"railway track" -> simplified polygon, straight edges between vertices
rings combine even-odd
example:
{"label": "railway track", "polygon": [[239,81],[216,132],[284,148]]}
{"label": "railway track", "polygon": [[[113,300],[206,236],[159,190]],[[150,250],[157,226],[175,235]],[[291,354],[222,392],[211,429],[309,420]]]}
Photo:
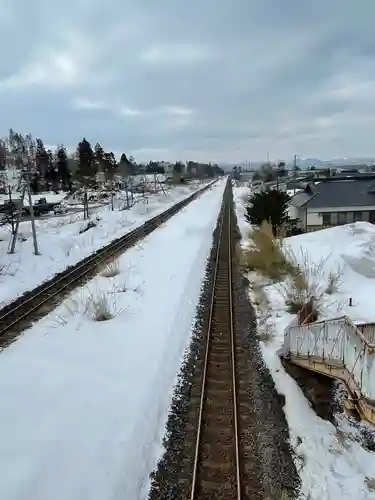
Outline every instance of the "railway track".
{"label": "railway track", "polygon": [[241,480],[241,459],[238,398],[237,389],[235,321],[234,316],[232,262],[233,257],[232,222],[233,214],[229,184],[226,190],[218,228],[218,240],[212,280],[212,292],[206,312],[205,325],[206,334],[203,348],[197,363],[193,384],[191,389],[189,417],[190,435],[195,440],[187,439],[184,446],[193,448],[193,465],[186,463],[183,468],[186,473],[181,479],[180,484],[183,497],[192,500],[203,500],[217,498],[239,500],[243,498]]}
{"label": "railway track", "polygon": [[34,322],[49,313],[54,308],[70,293],[79,286],[96,275],[104,264],[131,247],[181,210],[207,190],[216,180],[201,189],[162,213],[149,220],[139,227],[112,242],[75,265],[68,268],[33,290],[26,293],[0,310],[0,349],[4,348],[14,341],[20,333]]}
{"label": "railway track", "polygon": [[262,361],[257,339],[255,316],[248,297],[248,283],[242,274],[237,246],[240,240],[233,205],[231,183],[228,183],[213,240],[213,245],[208,263],[189,350],[182,365],[171,406],[164,439],[165,452],[151,476],[150,500],[265,500],[296,497],[300,482],[288,443],[288,434],[282,400],[277,394],[270,376]]}

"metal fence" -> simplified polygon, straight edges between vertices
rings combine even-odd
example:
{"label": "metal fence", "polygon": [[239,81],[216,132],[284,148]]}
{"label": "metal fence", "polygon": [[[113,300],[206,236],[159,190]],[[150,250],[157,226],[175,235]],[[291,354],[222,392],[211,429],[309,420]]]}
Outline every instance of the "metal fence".
{"label": "metal fence", "polygon": [[375,325],[360,325],[362,330],[352,323],[346,315],[338,318],[301,325],[291,324],[286,328],[283,354],[298,357],[317,359],[322,362],[346,369],[350,377],[355,383],[364,397],[375,400],[375,345],[372,340],[375,329]]}

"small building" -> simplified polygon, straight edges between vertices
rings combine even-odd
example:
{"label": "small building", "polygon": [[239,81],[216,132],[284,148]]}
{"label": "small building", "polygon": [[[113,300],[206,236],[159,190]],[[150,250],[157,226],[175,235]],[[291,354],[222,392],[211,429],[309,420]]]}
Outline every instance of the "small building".
{"label": "small building", "polygon": [[299,219],[299,226],[305,231],[313,231],[329,227],[351,223],[359,221],[366,221],[375,224],[375,175],[370,174],[366,176],[359,176],[348,178],[332,178],[324,180],[316,184],[308,184],[304,190],[292,197],[289,213],[292,218]]}

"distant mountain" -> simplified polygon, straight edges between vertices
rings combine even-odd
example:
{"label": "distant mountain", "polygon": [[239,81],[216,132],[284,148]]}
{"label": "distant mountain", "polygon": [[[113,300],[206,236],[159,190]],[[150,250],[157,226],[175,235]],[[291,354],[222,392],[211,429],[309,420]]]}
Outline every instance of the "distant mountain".
{"label": "distant mountain", "polygon": [[[324,160],[316,158],[298,158],[297,162],[298,166],[302,169],[306,169],[314,164],[318,168],[326,168],[335,166],[348,167],[358,165],[371,165],[375,164],[375,159],[366,157],[360,158],[335,158]],[[253,161],[243,162],[235,164],[223,163],[219,165],[226,171],[231,171],[234,166],[241,166],[242,169],[247,169],[249,168],[256,169],[266,162],[264,161]],[[288,159],[290,160],[285,160],[288,167],[291,167],[293,164],[293,159]]]}
{"label": "distant mountain", "polygon": [[298,159],[298,165],[303,169],[313,165],[317,167],[331,167],[335,166],[348,167],[358,165],[374,165],[374,158],[334,158],[327,160],[323,160],[312,158],[308,158],[306,159]]}

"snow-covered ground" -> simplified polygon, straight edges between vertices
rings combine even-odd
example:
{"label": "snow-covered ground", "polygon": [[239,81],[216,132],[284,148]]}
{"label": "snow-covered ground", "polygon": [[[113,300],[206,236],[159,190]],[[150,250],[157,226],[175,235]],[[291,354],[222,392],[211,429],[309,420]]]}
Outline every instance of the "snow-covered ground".
{"label": "snow-covered ground", "polygon": [[[312,500],[360,500],[375,499],[375,454],[364,449],[359,443],[361,439],[357,427],[344,416],[340,417],[337,429],[330,423],[319,418],[311,408],[297,384],[284,370],[277,353],[283,342],[284,329],[295,316],[286,312],[286,307],[282,284],[269,284],[254,273],[249,273],[249,279],[253,284],[262,287],[269,304],[257,306],[258,328],[267,340],[260,342],[264,359],[273,377],[278,392],[286,397],[286,403],[284,409],[289,426],[291,443],[298,457],[297,465],[302,481],[301,498]],[[330,295],[323,294],[321,299],[323,317],[334,317],[347,315],[355,322],[375,322],[375,311],[373,305],[373,294],[375,274],[375,226],[361,222],[289,238],[285,240],[287,246],[301,263],[307,263],[316,269],[311,278],[315,282],[317,291],[322,293],[325,288],[330,271],[340,271],[341,278],[338,291]],[[247,246],[250,227],[244,219],[244,208],[243,201],[249,193],[249,188],[239,187],[234,189],[237,216],[243,239],[243,246]],[[349,306],[349,298],[353,298],[353,307]],[[250,289],[250,295],[255,303],[253,292]]]}
{"label": "snow-covered ground", "polygon": [[95,209],[91,210],[90,220],[95,222],[96,226],[80,234],[80,231],[87,227],[88,220],[83,220],[83,213],[72,214],[62,217],[39,219],[36,222],[38,243],[41,255],[36,257],[33,252],[33,242],[30,222],[23,222],[20,226],[20,233],[26,240],[17,242],[16,253],[12,255],[7,254],[11,239],[10,228],[0,227],[0,307],[27,291],[34,288],[57,273],[70,266],[119,237],[141,225],[147,220],[166,210],[179,201],[189,196],[198,189],[203,188],[202,184],[194,183],[188,185],[175,187],[164,194],[160,192],[141,199],[129,210],[118,210],[112,211],[110,206]]}
{"label": "snow-covered ground", "polygon": [[[209,253],[225,186],[225,180],[221,180],[207,192],[142,241],[142,245],[131,248],[119,260],[119,274],[111,278],[99,276],[76,292],[52,313],[34,326],[0,355],[0,468],[1,472],[0,498],[6,500],[139,500],[147,497],[150,474],[162,452],[161,442],[173,389],[184,351],[188,344]],[[97,299],[105,301],[113,314],[113,319],[99,322],[92,319]]]}

